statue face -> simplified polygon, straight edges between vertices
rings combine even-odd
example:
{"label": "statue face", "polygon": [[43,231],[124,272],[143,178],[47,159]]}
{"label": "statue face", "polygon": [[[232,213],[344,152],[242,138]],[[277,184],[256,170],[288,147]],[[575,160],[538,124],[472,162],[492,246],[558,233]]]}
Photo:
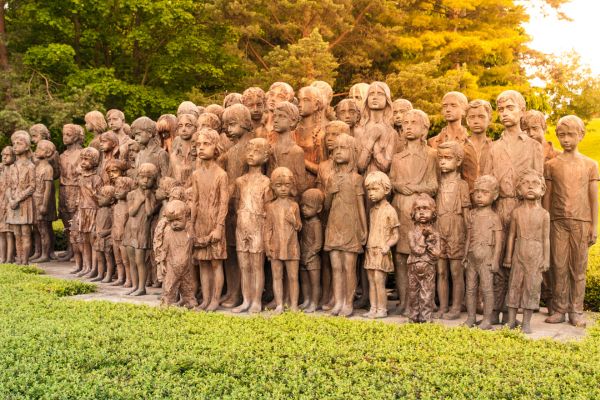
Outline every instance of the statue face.
{"label": "statue face", "polygon": [[511,98],[507,98],[501,103],[497,104],[497,110],[502,124],[507,128],[520,124],[520,120],[523,113],[518,104]]}
{"label": "statue face", "polygon": [[109,128],[115,132],[116,132],[120,131],[123,127],[124,121],[116,115],[113,113],[108,117],[107,121]]}
{"label": "statue face", "polygon": [[277,198],[288,198],[291,193],[293,183],[291,177],[283,176],[276,181],[272,183],[272,188]]}
{"label": "statue face", "polygon": [[78,136],[79,135],[72,130],[63,130],[62,140],[64,145],[68,146],[74,143],[76,143]]}
{"label": "statue face", "polygon": [[393,113],[393,122],[396,127],[401,126],[402,126],[402,119],[404,118],[404,114],[411,109],[410,108],[407,104],[392,103]]}
{"label": "statue face", "polygon": [[241,124],[238,118],[230,118],[226,123],[227,132],[227,136],[230,138],[235,140],[240,138],[246,131],[246,130]]}
{"label": "statue face", "polygon": [[404,133],[407,140],[420,140],[427,134],[427,130],[424,125],[420,117],[414,113],[406,114],[402,124]]}
{"label": "statue face", "polygon": [[211,160],[215,157],[216,149],[216,145],[209,140],[206,135],[199,135],[195,146],[198,157],[203,160]]}
{"label": "statue face", "polygon": [[315,97],[303,90],[300,91],[298,106],[299,112],[301,117],[306,117],[311,115],[315,113],[318,109],[318,101]]}
{"label": "statue face", "polygon": [[2,163],[5,165],[11,165],[13,162],[14,164],[14,154],[8,150],[4,151],[2,151]]}
{"label": "statue face", "polygon": [[449,95],[444,98],[442,104],[442,113],[444,117],[447,122],[452,122],[461,120],[464,114],[464,110],[463,105],[461,105],[458,98],[453,95]]}
{"label": "statue face", "polygon": [[264,101],[257,96],[250,96],[244,104],[249,110],[251,115],[251,119],[254,121],[260,121],[264,115],[265,105]]}
{"label": "statue face", "polygon": [[18,138],[14,141],[13,145],[13,149],[16,155],[20,155],[26,153],[29,149],[29,147],[25,140],[21,139],[22,138]]}
{"label": "statue face", "polygon": [[275,132],[280,133],[287,132],[291,130],[293,125],[293,122],[287,113],[281,110],[275,110],[273,116],[273,128]]}
{"label": "statue face", "polygon": [[342,143],[336,142],[333,151],[333,159],[336,164],[348,164],[351,159],[353,149],[349,145]]}
{"label": "statue face", "polygon": [[80,158],[80,164],[82,169],[86,170],[90,170],[96,167],[94,160],[90,157],[86,155],[85,155]]}
{"label": "statue face", "polygon": [[318,208],[311,204],[303,202],[300,206],[303,217],[307,219],[315,216],[318,214],[319,210]]}
{"label": "statue face", "polygon": [[113,150],[115,146],[114,143],[103,135],[104,136],[101,136],[99,141],[100,143],[100,148],[102,152],[108,152]]}
{"label": "statue face", "polygon": [[490,122],[490,119],[484,107],[480,106],[476,108],[470,108],[467,112],[466,121],[469,128],[473,134],[483,134],[486,132]]}
{"label": "statue face", "polygon": [[383,89],[378,86],[374,86],[368,93],[367,101],[367,105],[369,109],[377,110],[381,110],[385,108],[386,104],[386,95]]}
{"label": "statue face", "polygon": [[527,128],[524,129],[524,132],[531,138],[537,141],[542,144],[544,142],[545,138],[545,131],[542,125],[538,122],[533,122],[530,124],[528,124]]}
{"label": "statue face", "polygon": [[422,224],[430,222],[433,218],[433,211],[429,205],[424,202],[419,202],[421,203],[416,204],[414,208],[413,207],[414,213],[414,217],[416,221]]}
{"label": "statue face", "polygon": [[261,165],[267,161],[267,155],[265,151],[260,146],[252,145],[247,146],[246,159],[246,163],[250,166],[257,166]]}
{"label": "statue face", "polygon": [[138,174],[138,184],[141,189],[150,189],[153,187],[154,183],[155,177],[146,173],[142,174]]}
{"label": "statue face", "polygon": [[38,131],[33,131],[35,132],[30,133],[32,143],[37,145],[42,138]]}
{"label": "statue face", "polygon": [[367,190],[367,194],[371,202],[376,203],[380,201],[385,198],[387,194],[383,185],[379,184],[371,184],[370,186],[366,188]]}
{"label": "statue face", "polygon": [[113,182],[119,177],[121,176],[121,171],[117,168],[112,167],[106,170],[106,171],[110,181]]}
{"label": "statue face", "polygon": [[180,137],[184,140],[190,140],[196,130],[196,127],[189,118],[181,118],[178,123],[177,132]]}
{"label": "statue face", "polygon": [[565,152],[570,152],[576,149],[578,144],[584,138],[581,134],[576,128],[561,124],[556,128],[556,134],[561,145],[561,146]]}
{"label": "statue face", "polygon": [[35,157],[38,159],[46,159],[51,156],[49,149],[48,149],[38,146],[36,149],[35,153]]}
{"label": "statue face", "polygon": [[540,178],[532,174],[528,174],[521,178],[518,187],[518,191],[525,199],[530,200],[536,200],[541,198],[544,193],[544,189],[541,182]]}
{"label": "statue face", "polygon": [[480,185],[475,187],[473,193],[472,197],[474,202],[477,207],[483,207],[491,205],[495,199],[495,192],[490,188],[485,185]]}
{"label": "statue face", "polygon": [[141,129],[135,128],[137,129],[132,129],[132,133],[135,137],[135,141],[141,145],[142,146],[146,146],[150,141],[153,135],[149,132]]}
{"label": "statue face", "polygon": [[353,107],[347,102],[338,105],[336,109],[336,117],[350,126],[352,129],[360,118],[359,112],[357,108]]}
{"label": "statue face", "polygon": [[185,228],[186,224],[186,217],[185,213],[180,213],[178,214],[170,217],[169,220],[171,227],[174,231],[181,231]]}
{"label": "statue face", "polygon": [[449,172],[456,171],[459,165],[460,165],[456,156],[451,149],[443,148],[445,149],[438,149],[438,164],[441,172],[445,173]]}
{"label": "statue face", "polygon": [[268,110],[272,112],[278,104],[284,101],[288,101],[289,97],[288,93],[282,87],[278,86],[271,90],[266,93],[266,101]]}
{"label": "statue face", "polygon": [[338,129],[332,128],[328,128],[326,131],[325,140],[325,144],[328,151],[332,151],[334,148],[337,137],[342,133],[337,130]]}

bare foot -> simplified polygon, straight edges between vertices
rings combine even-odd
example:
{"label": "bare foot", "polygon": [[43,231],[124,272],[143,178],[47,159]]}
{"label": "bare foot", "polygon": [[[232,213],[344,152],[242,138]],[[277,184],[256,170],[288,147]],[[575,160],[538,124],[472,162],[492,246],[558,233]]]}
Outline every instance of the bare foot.
{"label": "bare foot", "polygon": [[146,295],[146,290],[144,289],[140,289],[138,290],[137,290],[132,293],[131,292],[131,296],[139,296]]}
{"label": "bare foot", "polygon": [[347,317],[351,316],[353,313],[353,307],[350,305],[345,305],[341,310],[339,314],[340,316]]}
{"label": "bare foot", "polygon": [[221,302],[221,306],[225,308],[230,308],[234,307],[239,303],[241,299],[239,297],[235,296],[236,297],[229,296],[225,301]]}
{"label": "bare foot", "polygon": [[113,286],[121,286],[125,283],[124,282],[123,280],[118,280],[114,282],[110,285]]}
{"label": "bare foot", "polygon": [[239,313],[248,311],[248,310],[250,307],[251,306],[247,303],[242,303],[240,306],[236,307],[231,310],[234,313]]}
{"label": "bare foot", "polygon": [[283,313],[284,310],[283,305],[281,305],[277,306],[273,311],[274,316],[275,315],[279,315]]}
{"label": "bare foot", "polygon": [[304,310],[304,312],[309,313],[313,313],[315,312],[317,308],[316,304],[312,303],[310,303]]}
{"label": "bare foot", "polygon": [[248,312],[252,314],[256,313],[260,313],[262,311],[262,307],[261,304],[254,304],[249,308]]}

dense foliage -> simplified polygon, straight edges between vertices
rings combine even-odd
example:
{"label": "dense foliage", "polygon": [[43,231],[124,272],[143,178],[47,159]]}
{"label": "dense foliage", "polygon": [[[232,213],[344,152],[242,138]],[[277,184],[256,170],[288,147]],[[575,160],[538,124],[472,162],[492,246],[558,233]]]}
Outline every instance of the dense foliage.
{"label": "dense foliage", "polygon": [[[107,1],[87,0],[0,0],[0,67],[6,70],[0,81],[0,128],[5,133],[35,122],[46,123],[57,136],[62,123],[80,121],[87,110],[117,108],[124,110],[129,121],[144,114],[156,119],[160,114],[174,111],[177,104],[186,98],[199,103],[220,102],[228,91],[239,91],[251,85],[259,85],[266,89],[272,81],[285,80],[297,88],[315,79],[329,81],[340,97],[357,81],[387,80],[395,97],[406,97],[434,117],[434,128],[441,94],[449,90],[461,90],[471,98],[493,99],[503,88],[516,88],[525,94],[531,107],[549,112],[554,101],[576,105],[575,110],[586,119],[598,112],[598,101],[581,101],[583,92],[588,100],[599,85],[579,76],[579,82],[588,81],[586,88],[571,84],[567,92],[554,95],[568,78],[556,73],[565,69],[527,48],[528,37],[520,24],[528,19],[523,3],[515,0],[297,0],[291,1],[247,0],[113,0]],[[553,82],[546,91],[530,88],[523,63],[557,67],[542,70]],[[550,12],[560,12],[560,5],[569,0],[536,0],[527,4],[544,7]]]}
{"label": "dense foliage", "polygon": [[594,398],[600,396],[600,329],[594,326],[582,342],[561,343],[550,340],[530,340],[515,331],[484,332],[465,328],[446,328],[438,324],[404,325],[354,321],[325,317],[310,317],[294,313],[271,318],[261,316],[245,318],[106,302],[86,302],[60,298],[64,295],[89,292],[89,285],[71,281],[61,281],[33,274],[31,269],[2,264],[0,268],[0,307],[3,317],[0,327],[0,397],[15,399],[45,398],[110,399],[155,398],[183,399],[196,398],[336,398],[340,399],[429,398]]}

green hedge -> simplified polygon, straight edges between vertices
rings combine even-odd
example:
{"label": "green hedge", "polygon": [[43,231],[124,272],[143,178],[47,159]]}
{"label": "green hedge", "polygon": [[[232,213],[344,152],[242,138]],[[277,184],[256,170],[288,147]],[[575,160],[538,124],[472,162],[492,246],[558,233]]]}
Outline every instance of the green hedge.
{"label": "green hedge", "polygon": [[287,313],[278,317],[259,316],[244,318],[222,315],[97,301],[87,302],[61,298],[65,294],[92,291],[91,285],[72,281],[61,281],[38,275],[14,266],[2,265],[0,269],[0,364],[0,398],[15,399],[189,399],[193,398],[270,399],[298,399],[489,398],[600,398],[600,327],[590,328],[588,337],[581,342],[561,343],[550,340],[530,340],[515,331],[485,332],[463,328],[446,328],[438,324],[418,325],[399,325],[376,322],[349,321],[341,318],[305,316],[299,313]]}

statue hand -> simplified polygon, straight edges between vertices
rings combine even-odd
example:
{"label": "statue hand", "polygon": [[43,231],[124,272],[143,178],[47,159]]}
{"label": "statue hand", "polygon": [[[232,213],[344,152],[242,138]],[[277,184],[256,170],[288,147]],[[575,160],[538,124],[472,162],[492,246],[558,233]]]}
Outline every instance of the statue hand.
{"label": "statue hand", "polygon": [[590,233],[590,235],[588,241],[588,246],[591,246],[595,244],[596,243],[598,234],[596,229],[592,229],[592,230]]}

